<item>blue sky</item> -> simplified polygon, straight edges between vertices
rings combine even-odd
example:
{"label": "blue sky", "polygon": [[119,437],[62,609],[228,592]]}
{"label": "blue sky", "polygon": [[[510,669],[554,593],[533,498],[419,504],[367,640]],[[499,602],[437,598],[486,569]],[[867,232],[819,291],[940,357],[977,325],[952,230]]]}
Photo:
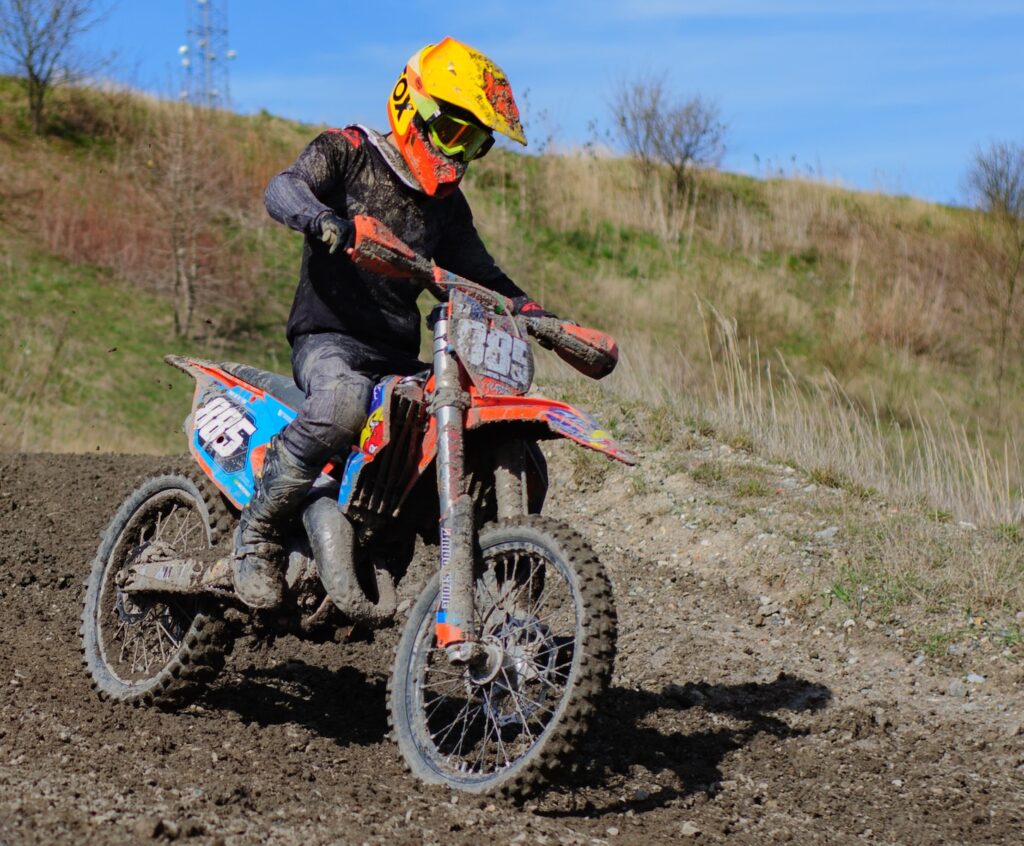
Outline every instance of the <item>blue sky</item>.
{"label": "blue sky", "polygon": [[[450,34],[490,54],[508,72],[534,138],[551,134],[564,147],[588,141],[588,124],[595,119],[608,126],[608,96],[620,80],[663,70],[680,95],[699,93],[717,99],[730,129],[725,169],[762,175],[770,169],[800,170],[855,188],[907,194],[944,202],[960,199],[962,177],[975,146],[997,139],[1024,140],[1024,2],[1013,0],[806,2],[799,0],[595,0],[562,2],[523,0],[516,2],[305,0],[301,4],[253,0],[231,0],[228,7],[231,46],[239,53],[230,70],[233,106],[246,113],[261,109],[316,123],[386,125],[385,98],[407,57],[424,44]],[[120,0],[106,20],[88,36],[88,49],[119,52],[114,75],[138,87],[164,94],[176,89],[177,47],[185,38],[187,0]]]}

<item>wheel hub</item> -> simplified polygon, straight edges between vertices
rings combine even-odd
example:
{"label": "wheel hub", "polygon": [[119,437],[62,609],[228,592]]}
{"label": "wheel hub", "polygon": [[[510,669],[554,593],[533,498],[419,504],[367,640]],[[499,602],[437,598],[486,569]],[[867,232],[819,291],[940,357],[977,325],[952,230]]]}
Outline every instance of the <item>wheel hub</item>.
{"label": "wheel hub", "polygon": [[[526,619],[510,618],[501,627],[497,633],[480,643],[486,659],[470,669],[470,680],[474,685],[487,687],[484,697],[485,707],[496,724],[501,727],[525,722],[539,709],[544,708],[547,697],[546,685],[534,691],[532,696],[524,696],[526,685],[544,677],[554,666],[556,650],[546,627],[534,618]],[[509,710],[510,701],[513,707]]]}
{"label": "wheel hub", "polygon": [[488,638],[479,644],[479,658],[470,665],[469,670],[470,681],[475,685],[480,686],[493,682],[507,663],[507,656],[502,642],[494,638]]}

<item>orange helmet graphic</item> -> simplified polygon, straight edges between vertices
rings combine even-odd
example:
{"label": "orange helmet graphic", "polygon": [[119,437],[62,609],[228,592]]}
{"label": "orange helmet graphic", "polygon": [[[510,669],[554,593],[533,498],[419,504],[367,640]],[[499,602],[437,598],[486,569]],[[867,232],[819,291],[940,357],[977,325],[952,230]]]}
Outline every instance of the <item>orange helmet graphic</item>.
{"label": "orange helmet graphic", "polygon": [[397,147],[425,194],[441,196],[455,189],[464,174],[469,161],[485,154],[493,143],[493,133],[498,132],[524,145],[526,141],[509,81],[504,72],[485,55],[447,36],[439,44],[426,46],[410,58],[389,97],[388,106],[389,121]]}

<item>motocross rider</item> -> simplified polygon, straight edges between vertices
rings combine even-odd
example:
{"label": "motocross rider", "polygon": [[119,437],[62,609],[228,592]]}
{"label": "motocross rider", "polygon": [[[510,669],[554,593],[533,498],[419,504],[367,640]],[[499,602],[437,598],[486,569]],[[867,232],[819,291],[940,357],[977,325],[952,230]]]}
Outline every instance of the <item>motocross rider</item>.
{"label": "motocross rider", "polygon": [[365,421],[374,384],[388,374],[411,375],[427,367],[419,360],[419,313],[415,303],[422,287],[413,281],[386,277],[357,268],[345,254],[353,245],[355,214],[377,217],[418,253],[432,258],[439,265],[513,299],[517,313],[550,316],[499,269],[481,241],[459,184],[470,162],[489,151],[496,131],[524,145],[526,141],[507,76],[487,56],[449,37],[412,55],[388,98],[389,134],[358,125],[327,130],[313,140],[290,167],[272,178],[264,199],[270,216],[305,235],[299,283],[287,325],[295,381],[307,396],[296,417],[268,446],[256,493],[243,510],[235,536],[232,570],[236,594],[252,608],[273,608],[283,601],[285,562],[279,532],[286,519],[299,507],[326,462],[347,452]]}

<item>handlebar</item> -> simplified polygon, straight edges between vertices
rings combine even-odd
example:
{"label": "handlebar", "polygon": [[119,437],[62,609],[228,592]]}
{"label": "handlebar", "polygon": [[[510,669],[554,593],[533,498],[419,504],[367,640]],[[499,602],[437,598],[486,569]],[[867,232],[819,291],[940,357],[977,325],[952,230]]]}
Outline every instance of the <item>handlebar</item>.
{"label": "handlebar", "polygon": [[[436,266],[426,258],[416,253],[379,220],[365,215],[355,215],[355,242],[347,255],[360,268],[386,276],[417,279],[440,300],[446,298],[449,288],[459,288],[471,292],[473,296],[499,313],[513,313],[512,301],[490,289]],[[613,371],[618,361],[618,350],[614,339],[605,333],[548,317],[531,317],[516,314],[516,319],[544,346],[554,350],[559,357],[585,375],[599,380]]]}

